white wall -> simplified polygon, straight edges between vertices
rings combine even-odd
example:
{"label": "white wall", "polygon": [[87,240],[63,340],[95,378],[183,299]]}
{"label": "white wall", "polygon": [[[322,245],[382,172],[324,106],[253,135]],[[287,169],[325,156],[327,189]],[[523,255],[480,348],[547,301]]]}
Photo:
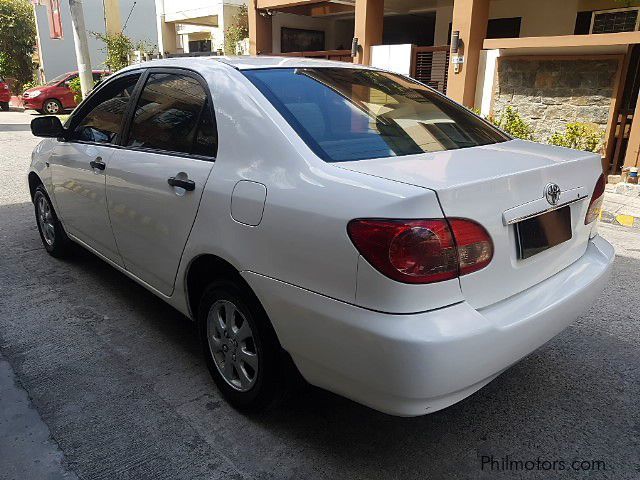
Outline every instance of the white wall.
{"label": "white wall", "polygon": [[[42,67],[47,80],[64,73],[77,70],[72,28],[68,1],[60,1],[63,30],[63,38],[56,40],[50,37],[46,6],[36,6],[36,18],[40,35],[42,55]],[[154,45],[158,42],[155,21],[155,4],[150,0],[138,0],[124,33],[130,36],[135,42],[144,40]],[[104,33],[104,15],[102,5],[102,0],[83,0],[86,29],[90,31]],[[88,39],[91,61],[93,69],[104,69],[105,54],[102,50],[104,44],[89,34]],[[123,27],[134,0],[120,0],[120,5]]]}

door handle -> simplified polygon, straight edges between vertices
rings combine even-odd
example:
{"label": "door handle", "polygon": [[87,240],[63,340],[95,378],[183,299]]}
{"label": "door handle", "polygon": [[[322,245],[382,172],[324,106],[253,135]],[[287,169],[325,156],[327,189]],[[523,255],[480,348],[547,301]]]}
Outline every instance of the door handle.
{"label": "door handle", "polygon": [[176,187],[180,187],[187,191],[193,191],[195,188],[195,182],[192,180],[186,179],[188,180],[179,179],[174,177],[170,177],[167,181],[170,186]]}
{"label": "door handle", "polygon": [[96,159],[92,161],[90,161],[90,166],[95,169],[103,170],[106,168],[106,164],[103,162],[101,157],[96,157]]}

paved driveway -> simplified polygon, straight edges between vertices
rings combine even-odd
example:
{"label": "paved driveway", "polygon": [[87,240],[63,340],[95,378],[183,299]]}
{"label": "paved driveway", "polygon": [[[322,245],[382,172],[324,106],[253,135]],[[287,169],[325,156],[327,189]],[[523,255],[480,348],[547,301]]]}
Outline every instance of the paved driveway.
{"label": "paved driveway", "polygon": [[[200,479],[228,478],[357,479],[584,478],[637,479],[640,474],[640,306],[640,240],[636,230],[601,225],[602,234],[617,245],[615,276],[598,302],[563,334],[510,369],[479,392],[455,406],[428,416],[410,419],[389,417],[312,387],[281,409],[264,416],[246,417],[235,412],[219,396],[201,358],[191,322],[121,274],[86,252],[69,261],[54,260],[41,248],[25,183],[25,173],[35,141],[24,127],[30,116],[10,111],[0,114],[0,354],[6,358],[64,456],[63,465],[85,479]],[[582,466],[594,471],[573,471],[571,461],[586,461]],[[0,444],[14,441],[0,431]],[[503,463],[506,456],[511,460],[534,463]]]}

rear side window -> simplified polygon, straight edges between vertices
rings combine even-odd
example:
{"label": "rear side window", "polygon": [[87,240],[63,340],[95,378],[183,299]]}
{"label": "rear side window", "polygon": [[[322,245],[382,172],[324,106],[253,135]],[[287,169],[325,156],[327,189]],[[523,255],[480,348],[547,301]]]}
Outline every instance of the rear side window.
{"label": "rear side window", "polygon": [[508,140],[508,137],[462,107],[420,84],[399,75],[365,69],[323,68],[294,68],[246,70],[242,71],[284,117],[313,151],[326,162],[337,162],[399,156],[456,149],[491,144]]}
{"label": "rear side window", "polygon": [[215,128],[206,94],[200,83],[190,76],[170,73],[154,73],[149,76],[136,106],[127,145],[133,147],[154,149],[182,153],[215,156],[215,147],[217,143]]}
{"label": "rear side window", "polygon": [[96,92],[90,99],[90,105],[94,105],[86,115],[80,112],[80,119],[73,118],[72,122],[73,136],[74,140],[102,143],[116,143],[131,96],[140,77],[140,74],[131,74],[112,82]]}

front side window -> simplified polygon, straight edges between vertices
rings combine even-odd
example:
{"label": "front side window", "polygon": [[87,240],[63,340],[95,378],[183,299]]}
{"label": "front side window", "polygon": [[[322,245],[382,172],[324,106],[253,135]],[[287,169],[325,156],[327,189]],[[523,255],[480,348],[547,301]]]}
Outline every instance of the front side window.
{"label": "front side window", "polygon": [[95,96],[91,98],[90,103],[94,107],[72,127],[73,131],[72,139],[100,143],[116,143],[129,102],[140,76],[139,72],[115,80],[96,92]]}
{"label": "front side window", "polygon": [[195,153],[214,156],[217,139],[212,131],[213,127],[206,93],[200,83],[190,76],[170,73],[154,73],[149,76],[138,100],[131,127],[127,145],[136,148],[147,148],[188,154]]}
{"label": "front side window", "polygon": [[472,147],[506,141],[508,137],[468,111],[424,86],[399,75],[365,69],[320,67],[322,68],[283,68],[244,70],[244,74],[267,98],[318,156],[328,162],[337,162],[399,156]]}

